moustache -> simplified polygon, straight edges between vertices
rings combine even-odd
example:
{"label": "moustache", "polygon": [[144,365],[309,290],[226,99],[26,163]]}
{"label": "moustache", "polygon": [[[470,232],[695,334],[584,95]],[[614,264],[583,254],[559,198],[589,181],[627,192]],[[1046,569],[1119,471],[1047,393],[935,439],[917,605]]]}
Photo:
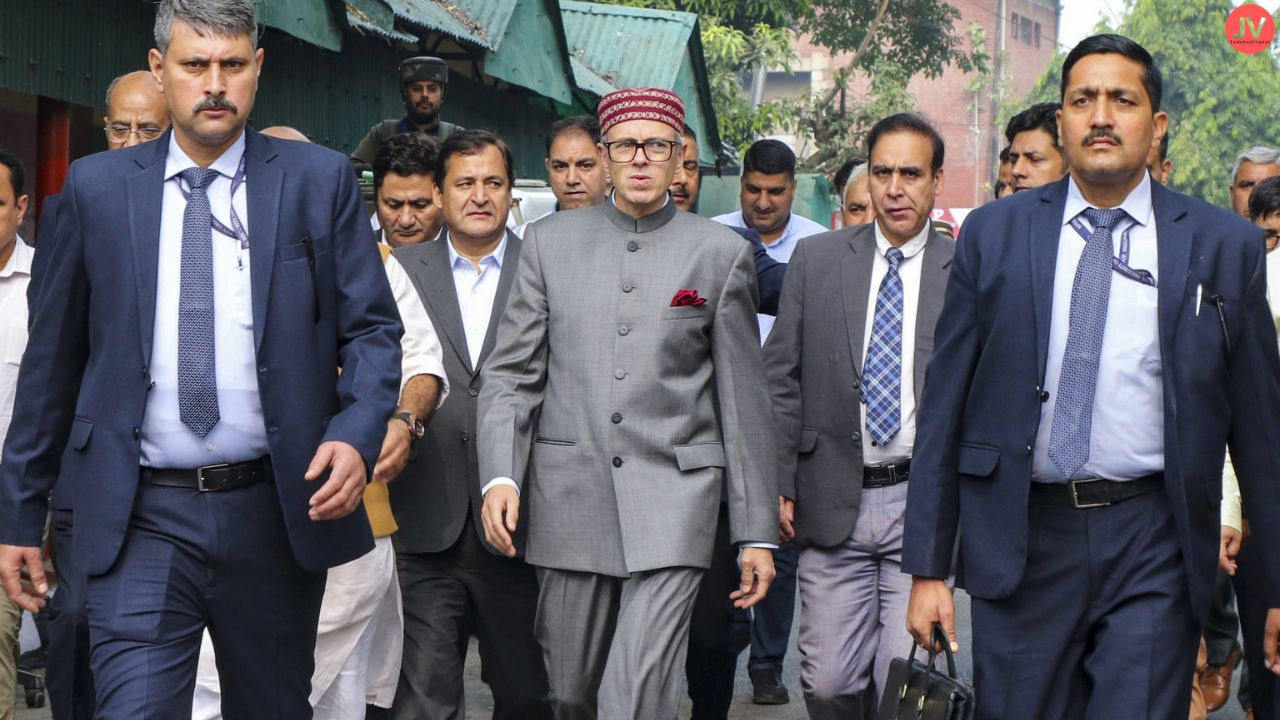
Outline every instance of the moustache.
{"label": "moustache", "polygon": [[233,114],[238,114],[238,108],[233,102],[221,97],[210,97],[200,102],[193,110],[193,114],[197,114],[203,111],[210,110],[223,110],[231,112]]}
{"label": "moustache", "polygon": [[1109,139],[1117,145],[1121,145],[1122,141],[1120,137],[1110,130],[1103,128],[1099,128],[1091,131],[1082,142],[1082,146],[1086,146],[1095,140],[1100,139]]}

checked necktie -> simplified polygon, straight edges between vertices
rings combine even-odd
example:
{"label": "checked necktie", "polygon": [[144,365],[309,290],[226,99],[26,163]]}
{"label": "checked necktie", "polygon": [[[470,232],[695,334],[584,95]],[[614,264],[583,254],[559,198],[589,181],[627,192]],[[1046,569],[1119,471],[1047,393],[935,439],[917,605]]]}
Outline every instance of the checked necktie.
{"label": "checked necktie", "polygon": [[204,439],[220,419],[216,383],[214,286],[212,255],[212,216],[206,188],[218,175],[217,170],[195,167],[181,171],[181,176],[190,189],[183,219],[183,227],[178,325],[178,396],[181,421],[199,437]]}
{"label": "checked necktie", "polygon": [[884,253],[889,267],[879,287],[872,329],[863,369],[863,390],[866,407],[866,430],[878,445],[887,445],[901,428],[900,394],[903,321],[903,287],[899,269],[904,257],[900,248],[890,248]]}
{"label": "checked necktie", "polygon": [[1090,451],[1091,428],[1097,378],[1108,311],[1113,255],[1112,229],[1126,216],[1125,210],[1088,208],[1082,212],[1093,227],[1076,269],[1070,302],[1069,329],[1062,364],[1048,447],[1048,458],[1067,478],[1071,478],[1087,461]]}

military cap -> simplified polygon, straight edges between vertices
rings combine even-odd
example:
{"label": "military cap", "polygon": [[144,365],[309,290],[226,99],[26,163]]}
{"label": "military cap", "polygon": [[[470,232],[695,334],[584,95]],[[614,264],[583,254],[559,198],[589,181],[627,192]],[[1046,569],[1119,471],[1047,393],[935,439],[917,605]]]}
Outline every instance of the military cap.
{"label": "military cap", "polygon": [[448,66],[441,58],[428,56],[410,57],[399,64],[400,81],[402,85],[413,82],[422,81],[434,81],[447,85],[448,79]]}

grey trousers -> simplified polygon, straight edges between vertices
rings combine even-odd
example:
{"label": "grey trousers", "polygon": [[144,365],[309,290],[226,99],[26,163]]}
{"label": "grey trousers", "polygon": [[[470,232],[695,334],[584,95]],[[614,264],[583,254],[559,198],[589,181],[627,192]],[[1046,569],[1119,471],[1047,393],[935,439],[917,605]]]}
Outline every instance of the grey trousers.
{"label": "grey trousers", "polygon": [[19,651],[18,637],[21,623],[22,609],[10,600],[0,590],[0,720],[10,720],[14,717],[17,692],[16,674]]}
{"label": "grey trousers", "polygon": [[891,660],[908,654],[912,643],[905,620],[912,579],[901,572],[903,517],[907,495],[907,482],[892,486],[864,490],[852,535],[835,548],[809,547],[801,551],[798,576],[801,611],[798,645],[801,656],[801,681],[807,708],[812,720],[860,718],[865,703],[878,708],[878,697],[864,696],[874,679],[876,694],[884,687]]}
{"label": "grey trousers", "polygon": [[553,710],[556,720],[675,720],[679,706],[692,607],[704,569],[679,567],[634,573],[628,578],[544,568],[538,568],[540,588],[534,633],[543,649]]}

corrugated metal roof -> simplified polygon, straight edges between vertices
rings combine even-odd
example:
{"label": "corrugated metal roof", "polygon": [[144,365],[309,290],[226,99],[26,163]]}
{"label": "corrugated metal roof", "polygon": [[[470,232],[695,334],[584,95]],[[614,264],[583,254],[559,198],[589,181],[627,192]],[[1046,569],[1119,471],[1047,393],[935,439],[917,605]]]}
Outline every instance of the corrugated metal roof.
{"label": "corrugated metal roof", "polygon": [[[664,11],[567,0],[560,1],[571,56],[597,76],[604,79],[615,87],[650,86],[672,88],[697,21],[696,14],[673,11]],[[595,78],[578,78],[580,87],[590,90]]]}
{"label": "corrugated metal roof", "polygon": [[415,36],[395,30],[395,16],[389,5],[381,0],[347,0],[345,6],[348,23],[354,31],[364,35],[370,35],[394,42],[416,43],[418,39]]}
{"label": "corrugated metal roof", "polygon": [[555,0],[516,0],[516,6],[505,32],[494,49],[485,53],[484,72],[509,83],[531,89],[564,105],[573,104],[573,74],[569,66],[569,55],[560,10]]}
{"label": "corrugated metal roof", "polygon": [[342,37],[341,30],[335,23],[325,0],[257,0],[259,23],[276,28],[288,34],[312,44],[339,53],[342,47]]}
{"label": "corrugated metal roof", "polygon": [[458,39],[472,42],[490,50],[495,50],[505,31],[517,4],[517,0],[408,0],[386,0],[396,16],[412,24],[442,32]]}

